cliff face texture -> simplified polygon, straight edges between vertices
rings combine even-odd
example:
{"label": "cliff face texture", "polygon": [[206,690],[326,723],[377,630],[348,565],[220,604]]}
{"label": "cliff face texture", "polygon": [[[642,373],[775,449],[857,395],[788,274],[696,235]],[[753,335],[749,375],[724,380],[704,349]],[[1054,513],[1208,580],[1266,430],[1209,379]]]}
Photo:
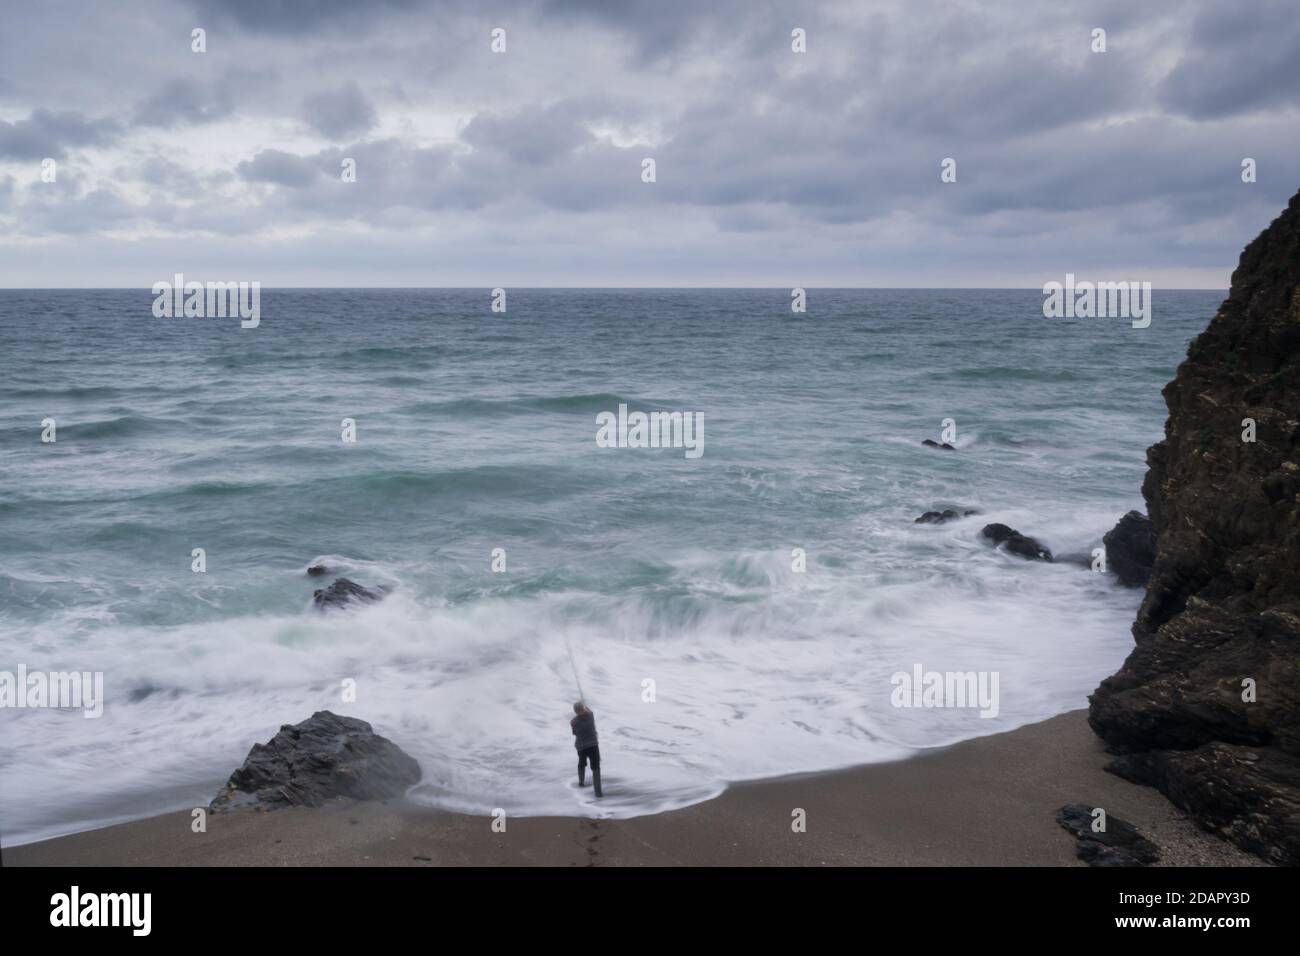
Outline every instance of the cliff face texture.
{"label": "cliff face texture", "polygon": [[1203,825],[1278,863],[1300,864],[1300,196],[1298,192],[1284,212],[1243,251],[1226,300],[1163,392],[1169,409],[1165,440],[1151,447],[1143,490],[1157,538],[1154,565],[1133,631],[1137,645],[1119,672],[1103,681],[1090,699],[1090,725],[1120,757],[1109,768],[1129,779],[1156,786]]}

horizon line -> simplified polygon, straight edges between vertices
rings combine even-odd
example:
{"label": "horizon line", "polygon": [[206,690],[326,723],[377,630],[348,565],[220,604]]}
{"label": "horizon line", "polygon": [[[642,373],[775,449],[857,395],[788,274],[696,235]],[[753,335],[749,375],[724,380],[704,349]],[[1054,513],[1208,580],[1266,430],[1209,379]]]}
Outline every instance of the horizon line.
{"label": "horizon line", "polygon": [[[354,286],[346,285],[268,285],[258,282],[260,289],[283,291],[459,291],[503,289],[522,291],[755,291],[804,289],[822,291],[1025,291],[1044,292],[1040,286],[817,286],[764,285],[742,286],[722,285],[660,286],[586,285],[523,286],[455,285],[433,286],[385,285]],[[142,291],[152,294],[152,286],[121,285],[117,286],[0,286],[0,292],[15,291],[39,292],[44,291]],[[1187,291],[1228,292],[1231,286],[1159,286],[1152,284],[1152,291]],[[258,280],[232,280],[250,283]],[[1083,280],[1088,281],[1115,281],[1111,280]],[[231,280],[204,280],[214,282]]]}

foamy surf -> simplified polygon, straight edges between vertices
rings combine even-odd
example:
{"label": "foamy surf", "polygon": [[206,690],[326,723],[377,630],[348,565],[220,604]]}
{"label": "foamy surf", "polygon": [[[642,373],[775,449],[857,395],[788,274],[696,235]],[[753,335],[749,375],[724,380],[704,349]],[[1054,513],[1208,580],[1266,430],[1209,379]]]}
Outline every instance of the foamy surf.
{"label": "foamy surf", "polygon": [[[0,762],[12,769],[4,786],[6,838],[17,842],[57,832],[71,821],[94,826],[128,811],[122,794],[140,799],[160,783],[182,803],[204,804],[253,743],[319,708],[366,718],[420,761],[425,780],[410,793],[416,802],[472,813],[634,815],[658,812],[707,799],[735,781],[899,758],[914,750],[1035,721],[1079,702],[1123,652],[1136,599],[1075,566],[1017,566],[971,539],[976,523],[960,528],[879,531],[875,547],[903,555],[911,538],[922,544],[911,556],[919,566],[860,577],[857,568],[794,575],[784,554],[715,555],[693,552],[662,560],[662,578],[619,595],[566,590],[453,605],[419,599],[396,572],[397,591],[381,604],[332,615],[252,616],[166,628],[103,626],[75,654],[54,650],[58,637],[35,628],[6,636],[3,657],[10,660],[24,648],[43,648],[37,667],[103,670],[113,701],[101,719],[70,728],[66,715],[8,712]],[[906,712],[890,706],[891,675],[915,662],[941,670],[995,670],[1002,675],[1001,711],[993,721],[956,711]],[[597,803],[571,787],[575,760],[567,729],[568,705],[576,696],[574,664],[601,731],[607,798]],[[89,798],[111,815],[80,819]],[[343,681],[355,682],[356,702],[343,703]],[[940,535],[947,540],[947,558],[929,549]],[[166,809],[156,798],[136,807]],[[342,567],[365,564],[331,556]]]}

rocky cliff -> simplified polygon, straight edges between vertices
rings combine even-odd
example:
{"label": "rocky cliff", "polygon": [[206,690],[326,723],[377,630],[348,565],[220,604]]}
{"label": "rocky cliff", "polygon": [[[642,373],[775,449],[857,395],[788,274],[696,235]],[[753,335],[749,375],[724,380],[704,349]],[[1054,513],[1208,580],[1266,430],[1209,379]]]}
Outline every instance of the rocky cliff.
{"label": "rocky cliff", "polygon": [[1091,697],[1090,724],[1119,757],[1110,768],[1128,778],[1157,787],[1207,827],[1278,863],[1300,864],[1300,192],[1277,219],[1243,251],[1228,296],[1163,393],[1169,409],[1165,440],[1151,447],[1143,490],[1157,538],[1154,565],[1133,631],[1136,646],[1119,672],[1103,681]]}

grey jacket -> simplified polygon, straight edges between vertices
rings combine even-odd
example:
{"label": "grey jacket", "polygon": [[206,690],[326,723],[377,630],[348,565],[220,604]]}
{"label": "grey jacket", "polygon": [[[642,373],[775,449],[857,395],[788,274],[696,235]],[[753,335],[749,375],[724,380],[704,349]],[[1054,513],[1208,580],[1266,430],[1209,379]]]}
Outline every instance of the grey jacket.
{"label": "grey jacket", "polygon": [[571,729],[574,735],[575,749],[582,750],[597,746],[598,742],[594,714],[588,709],[582,714],[575,716],[571,721]]}

